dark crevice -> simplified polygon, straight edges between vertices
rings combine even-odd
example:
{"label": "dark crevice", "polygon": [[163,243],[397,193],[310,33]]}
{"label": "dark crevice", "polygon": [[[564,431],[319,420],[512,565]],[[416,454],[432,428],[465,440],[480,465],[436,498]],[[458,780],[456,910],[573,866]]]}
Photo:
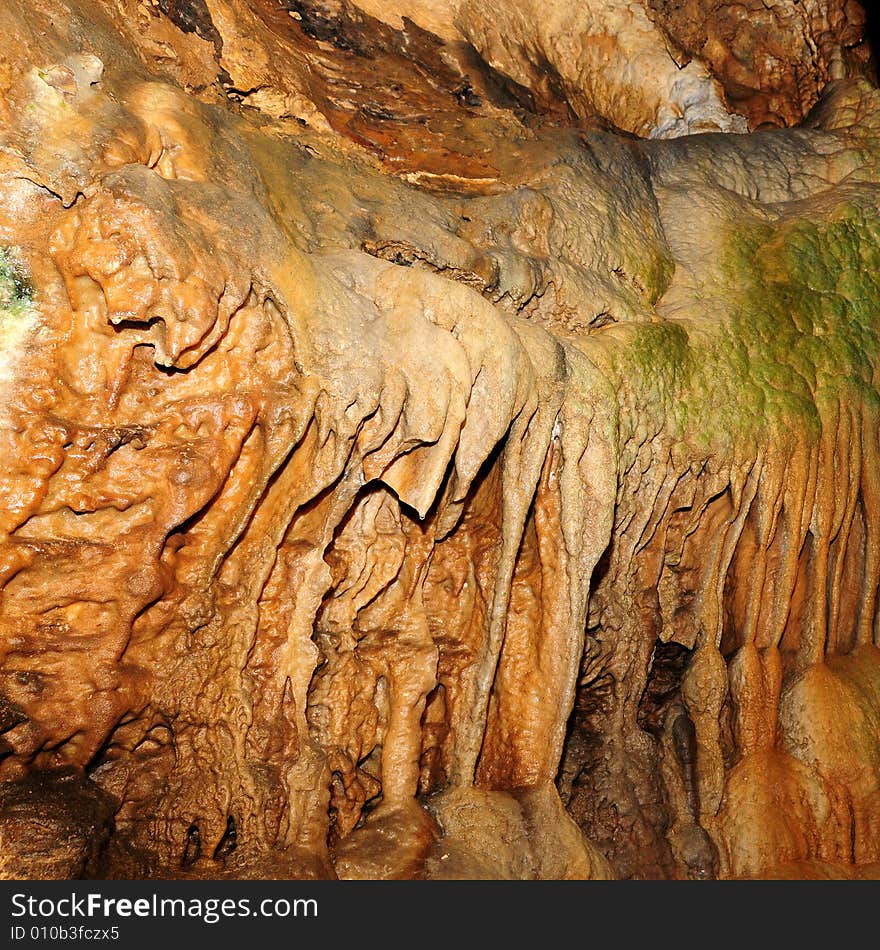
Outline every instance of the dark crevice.
{"label": "dark crevice", "polygon": [[646,685],[638,707],[637,720],[639,727],[658,738],[662,732],[668,709],[678,696],[683,676],[694,652],[676,642],[663,642],[658,640],[654,649],[653,658]]}
{"label": "dark crevice", "polygon": [[237,826],[234,817],[229,815],[225,832],[215,849],[213,855],[213,860],[218,861],[224,860],[236,850],[238,843],[238,837]]}
{"label": "dark crevice", "polygon": [[863,0],[862,4],[865,17],[864,37],[873,61],[875,72],[880,61],[880,7],[872,0]]}
{"label": "dark crevice", "polygon": [[201,837],[199,828],[197,824],[192,823],[187,830],[181,862],[182,867],[186,868],[191,866],[197,862],[201,855]]}
{"label": "dark crevice", "polygon": [[157,6],[162,13],[184,33],[194,33],[202,39],[212,44],[218,57],[222,54],[223,44],[222,38],[213,21],[205,0],[157,0]]}

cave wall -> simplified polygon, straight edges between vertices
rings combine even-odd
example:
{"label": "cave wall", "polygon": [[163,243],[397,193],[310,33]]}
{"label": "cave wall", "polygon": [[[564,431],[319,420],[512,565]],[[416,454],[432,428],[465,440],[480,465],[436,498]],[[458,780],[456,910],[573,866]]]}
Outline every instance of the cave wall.
{"label": "cave wall", "polygon": [[[857,7],[828,8],[774,4],[770,11],[793,30],[743,38],[722,13],[704,14],[702,47],[697,20],[662,4],[554,6],[545,18],[530,4],[401,4],[392,16],[367,4],[226,0],[7,2],[0,12],[0,456],[0,730],[0,872],[9,877],[636,877],[867,876],[880,866],[880,344],[880,101]],[[784,46],[778,69],[741,75],[744,43],[756,62],[769,35]]]}

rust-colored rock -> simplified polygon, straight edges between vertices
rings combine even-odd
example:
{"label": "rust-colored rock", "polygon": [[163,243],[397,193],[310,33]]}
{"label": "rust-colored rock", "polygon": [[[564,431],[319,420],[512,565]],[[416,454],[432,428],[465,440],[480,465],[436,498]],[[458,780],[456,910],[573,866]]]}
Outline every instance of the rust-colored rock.
{"label": "rust-colored rock", "polygon": [[7,877],[683,878],[876,876],[880,867],[880,188],[880,101],[854,3],[761,4],[779,30],[757,29],[743,5],[400,0],[393,8],[367,0],[6,0],[0,12],[0,870]]}

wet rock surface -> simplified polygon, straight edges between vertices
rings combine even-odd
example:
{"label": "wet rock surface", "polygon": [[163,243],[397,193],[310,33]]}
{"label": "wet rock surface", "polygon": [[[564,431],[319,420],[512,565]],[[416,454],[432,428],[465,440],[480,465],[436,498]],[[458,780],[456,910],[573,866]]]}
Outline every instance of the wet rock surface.
{"label": "wet rock surface", "polygon": [[8,877],[674,878],[874,876],[880,863],[880,285],[880,105],[860,7],[814,3],[762,5],[779,29],[756,31],[743,7],[660,4],[469,3],[236,0],[6,0],[0,19],[0,873]]}

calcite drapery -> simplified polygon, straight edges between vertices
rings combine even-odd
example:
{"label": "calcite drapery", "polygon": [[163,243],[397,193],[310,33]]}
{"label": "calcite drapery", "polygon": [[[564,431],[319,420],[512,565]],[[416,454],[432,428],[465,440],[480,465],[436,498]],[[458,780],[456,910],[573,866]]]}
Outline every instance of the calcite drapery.
{"label": "calcite drapery", "polygon": [[[739,60],[685,36],[662,5],[600,4],[537,18],[531,3],[404,6],[385,23],[368,4],[193,0],[9,3],[0,12],[0,303],[2,307],[0,721],[0,831],[5,875],[554,877],[870,874],[880,862],[880,629],[880,442],[878,376],[880,109],[854,8],[812,15],[816,87],[785,85],[801,60],[741,80]],[[618,62],[641,63],[635,88]],[[801,125],[736,135],[752,126]]]}

